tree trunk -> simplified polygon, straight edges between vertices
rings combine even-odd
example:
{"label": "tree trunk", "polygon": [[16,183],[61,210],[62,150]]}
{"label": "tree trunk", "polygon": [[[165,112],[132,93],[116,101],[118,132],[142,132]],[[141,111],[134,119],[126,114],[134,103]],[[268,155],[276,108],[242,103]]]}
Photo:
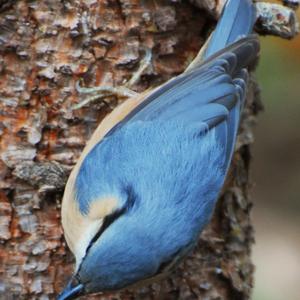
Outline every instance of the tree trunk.
{"label": "tree trunk", "polygon": [[[64,186],[67,176],[93,131],[106,114],[122,100],[110,96],[105,102],[95,101],[80,109],[72,108],[85,97],[76,90],[76,83],[86,86],[110,85],[117,86],[129,80],[143,58],[144,47],[152,50],[152,62],[133,89],[139,92],[157,85],[184,71],[203,44],[220,11],[220,1],[211,0],[201,1],[150,0],[145,1],[129,0],[47,0],[0,1],[0,135],[1,139],[0,182],[0,299],[52,299],[62,289],[72,272],[73,260],[64,240],[60,222],[60,205]],[[250,154],[249,145],[253,140],[252,129],[256,114],[260,107],[256,83],[250,82],[249,94],[232,167],[225,187],[218,203],[213,220],[200,237],[197,248],[179,267],[174,274],[162,282],[133,291],[126,291],[96,299],[186,299],[249,299],[253,281],[253,266],[251,260],[251,248],[253,241],[253,231],[250,218],[251,202],[249,198],[249,170]],[[91,296],[84,299],[95,299]]]}

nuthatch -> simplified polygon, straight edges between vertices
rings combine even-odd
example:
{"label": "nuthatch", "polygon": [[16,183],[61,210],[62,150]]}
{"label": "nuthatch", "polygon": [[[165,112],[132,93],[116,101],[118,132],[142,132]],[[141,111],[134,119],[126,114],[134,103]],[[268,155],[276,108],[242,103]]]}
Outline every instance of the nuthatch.
{"label": "nuthatch", "polygon": [[218,195],[222,187],[232,157],[242,109],[244,104],[248,74],[247,69],[255,60],[259,51],[259,44],[257,38],[251,34],[255,20],[255,9],[251,0],[228,0],[218,24],[204,49],[185,72],[150,92],[128,99],[103,120],[88,143],[71,174],[66,187],[62,205],[62,220],[66,241],[76,259],[75,275],[58,299],[62,300],[71,299],[88,293],[112,291],[118,290],[169,272],[192,249],[205,225],[210,221]]}

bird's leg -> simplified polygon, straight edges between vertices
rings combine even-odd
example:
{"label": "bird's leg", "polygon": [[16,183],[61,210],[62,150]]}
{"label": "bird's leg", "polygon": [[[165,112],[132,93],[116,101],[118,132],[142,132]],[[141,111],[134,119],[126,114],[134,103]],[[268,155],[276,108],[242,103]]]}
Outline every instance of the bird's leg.
{"label": "bird's leg", "polygon": [[76,83],[76,89],[79,94],[84,95],[90,95],[83,100],[79,103],[73,106],[72,109],[75,110],[80,108],[90,103],[98,100],[105,101],[105,98],[112,96],[116,96],[118,98],[126,98],[133,97],[139,94],[131,89],[132,86],[137,83],[145,69],[150,65],[152,56],[151,50],[145,47],[145,53],[144,57],[141,61],[138,69],[133,75],[130,80],[123,85],[117,87],[109,86],[99,86],[86,88],[80,86],[79,82]]}

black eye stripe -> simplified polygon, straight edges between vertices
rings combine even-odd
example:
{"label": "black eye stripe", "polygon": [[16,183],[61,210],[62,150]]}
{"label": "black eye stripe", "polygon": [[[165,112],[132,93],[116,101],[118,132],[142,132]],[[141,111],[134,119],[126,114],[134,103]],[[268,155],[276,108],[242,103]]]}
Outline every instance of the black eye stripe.
{"label": "black eye stripe", "polygon": [[98,231],[95,235],[91,240],[87,248],[84,256],[82,259],[80,264],[78,268],[77,274],[79,273],[83,262],[90,249],[92,246],[102,234],[111,224],[125,213],[127,209],[127,207],[125,207],[120,210],[116,211],[113,213],[105,217],[102,225]]}
{"label": "black eye stripe", "polygon": [[91,240],[89,245],[87,248],[86,253],[88,252],[90,248],[94,243],[102,234],[111,224],[125,213],[127,209],[127,207],[123,207],[125,208],[120,209],[105,217],[102,225],[99,230]]}
{"label": "black eye stripe", "polygon": [[128,196],[127,195],[127,200],[125,206],[122,208],[105,217],[102,225],[98,232],[95,235],[91,240],[88,247],[87,246],[86,255],[90,248],[93,244],[102,234],[109,226],[126,212],[132,208],[135,202],[136,198],[136,196],[133,190],[130,186],[127,186],[125,190]]}
{"label": "black eye stripe", "polygon": [[103,233],[110,225],[124,214],[127,212],[134,206],[136,198],[136,195],[133,190],[129,185],[125,190],[127,194],[127,199],[126,203],[124,207],[116,211],[105,217],[102,225],[99,229],[98,231],[91,240],[87,248],[84,256],[79,266],[77,273],[79,273],[82,263],[84,259],[88,253],[93,244],[98,240]]}

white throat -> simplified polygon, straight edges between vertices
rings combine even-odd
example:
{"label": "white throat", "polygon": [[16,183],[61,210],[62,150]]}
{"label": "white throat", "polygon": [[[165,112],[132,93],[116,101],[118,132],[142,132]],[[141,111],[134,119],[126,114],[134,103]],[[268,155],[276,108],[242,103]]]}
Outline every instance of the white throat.
{"label": "white throat", "polygon": [[82,260],[86,254],[87,249],[90,244],[91,241],[97,233],[101,227],[103,223],[103,219],[99,219],[101,220],[95,220],[89,223],[86,227],[79,241],[77,241],[75,245],[74,254],[76,259],[76,263],[75,270],[77,272]]}

